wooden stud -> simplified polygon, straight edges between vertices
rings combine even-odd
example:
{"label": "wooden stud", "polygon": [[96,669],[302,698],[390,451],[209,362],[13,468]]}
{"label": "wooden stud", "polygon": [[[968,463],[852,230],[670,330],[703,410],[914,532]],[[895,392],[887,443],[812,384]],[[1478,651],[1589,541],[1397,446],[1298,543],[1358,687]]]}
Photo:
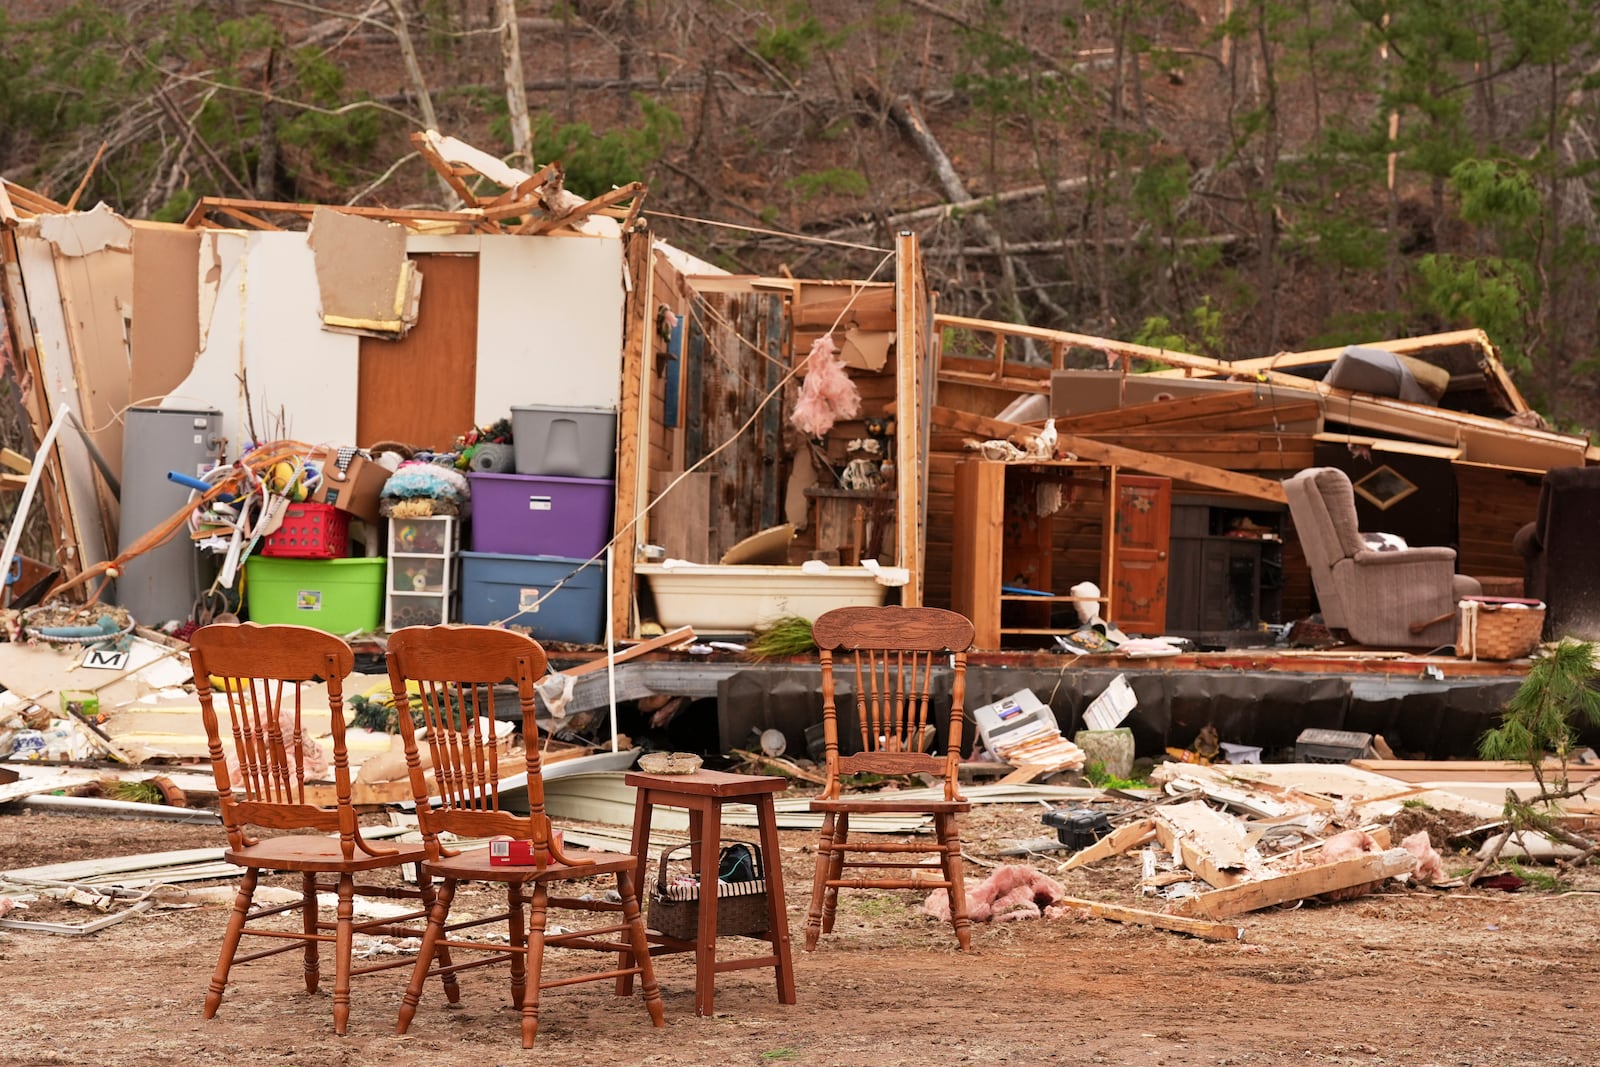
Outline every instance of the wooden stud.
{"label": "wooden stud", "polygon": [[1415,869],[1416,858],[1402,848],[1356,856],[1267,878],[1240,882],[1233,886],[1186,898],[1177,904],[1176,911],[1183,915],[1219,919],[1280,904],[1301,900],[1337,890],[1382,881]]}
{"label": "wooden stud", "polygon": [[1143,819],[1124,824],[1091,845],[1075,853],[1057,868],[1057,874],[1116,855],[1120,855],[1155,838],[1157,831],[1154,819]]}
{"label": "wooden stud", "polygon": [[1144,925],[1217,941],[1243,941],[1243,930],[1236,926],[1193,918],[1160,913],[1080,898],[1064,897],[1056,903],[1089,911],[1091,916],[1112,921]]}

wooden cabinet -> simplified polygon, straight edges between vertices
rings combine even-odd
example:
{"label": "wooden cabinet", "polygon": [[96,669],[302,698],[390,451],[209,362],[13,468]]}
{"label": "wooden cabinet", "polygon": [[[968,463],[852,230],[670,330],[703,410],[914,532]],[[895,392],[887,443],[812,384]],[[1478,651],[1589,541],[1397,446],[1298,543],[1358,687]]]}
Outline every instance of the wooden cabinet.
{"label": "wooden cabinet", "polygon": [[[976,649],[1000,649],[1003,643],[1041,645],[1047,637],[1078,628],[1071,609],[1081,600],[1069,594],[1070,586],[1087,579],[1099,584],[1101,613],[1107,615],[1116,560],[1114,504],[1118,498],[1117,468],[1093,463],[1061,460],[1036,463],[1005,463],[973,459],[956,464],[952,570],[952,607],[974,622]],[[1068,553],[1077,563],[1069,569],[1060,565],[1062,546],[1057,543],[1058,530],[1070,535],[1075,521],[1082,541],[1092,537],[1094,542]],[[1052,622],[1063,611],[1070,622]]]}
{"label": "wooden cabinet", "polygon": [[1189,637],[1204,645],[1235,647],[1267,641],[1261,630],[1262,622],[1277,621],[1282,580],[1282,545],[1276,528],[1277,513],[1241,508],[1238,501],[1197,496],[1176,498],[1173,507],[1167,629],[1172,634]]}

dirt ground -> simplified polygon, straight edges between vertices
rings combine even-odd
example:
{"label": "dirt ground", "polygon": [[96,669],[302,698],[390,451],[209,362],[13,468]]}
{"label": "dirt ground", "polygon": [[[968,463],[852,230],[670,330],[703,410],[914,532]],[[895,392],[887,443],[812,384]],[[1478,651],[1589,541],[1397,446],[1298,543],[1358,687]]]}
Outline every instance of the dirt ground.
{"label": "dirt ground", "polygon": [[[658,960],[668,1026],[652,1030],[640,999],[619,1000],[599,983],[547,990],[536,1049],[523,1051],[501,968],[462,975],[462,1007],[447,1011],[436,986],[429,987],[409,1035],[392,1033],[406,970],[388,971],[356,980],[349,1036],[332,1034],[329,963],[321,993],[305,994],[294,954],[237,968],[218,1018],[201,1019],[202,1000],[226,916],[224,905],[146,913],[86,937],[0,931],[0,1066],[287,1063],[297,1067],[525,1064],[1116,1064],[1167,1065],[1295,1063],[1592,1067],[1598,1049],[1591,998],[1599,972],[1600,877],[1583,873],[1554,891],[1529,885],[1517,893],[1396,887],[1351,901],[1241,916],[1245,940],[1226,944],[1101,920],[1041,920],[975,926],[972,953],[959,953],[948,928],[918,916],[916,893],[846,891],[837,930],[812,954],[799,949],[810,878],[810,834],[784,834],[785,883],[795,945],[798,1005],[778,1005],[771,971],[748,970],[719,977],[713,1018],[693,1015],[693,967],[687,955]],[[221,828],[77,816],[0,812],[0,868],[221,844]],[[1037,807],[993,806],[976,809],[964,829],[970,851],[981,856],[1000,840],[1042,836]],[[1062,875],[1068,893],[1135,906],[1136,861],[1128,857]],[[49,904],[18,916],[84,922],[84,910]],[[1034,865],[1051,872],[1059,859],[1040,856]],[[1468,864],[1448,856],[1452,874]]]}

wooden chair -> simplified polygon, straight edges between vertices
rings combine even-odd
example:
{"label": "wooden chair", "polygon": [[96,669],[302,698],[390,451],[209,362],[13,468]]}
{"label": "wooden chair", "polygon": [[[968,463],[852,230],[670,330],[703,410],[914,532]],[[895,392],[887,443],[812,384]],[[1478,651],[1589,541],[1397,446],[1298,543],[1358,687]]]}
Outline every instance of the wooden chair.
{"label": "wooden chair", "polygon": [[[956,788],[964,715],[965,650],[973,643],[974,626],[961,614],[936,608],[848,607],[826,612],[814,622],[813,637],[820,650],[826,756],[826,788],[809,808],[823,814],[805,941],[806,950],[814,950],[821,934],[832,931],[839,888],[893,888],[944,889],[949,895],[953,928],[961,949],[970,949],[970,922],[967,914],[957,816],[971,807]],[[944,779],[943,800],[900,801],[891,793],[843,796],[842,778],[862,772],[897,775],[928,773]],[[934,817],[936,841],[849,840],[851,814],[920,813]],[[859,752],[841,756],[835,680],[835,654],[853,662]],[[947,751],[943,756],[927,754],[935,726],[931,711],[932,667],[949,654],[953,668]],[[844,877],[846,868],[905,871],[900,877]],[[927,870],[939,874],[934,880],[914,876]],[[936,863],[919,858],[935,853]]]}
{"label": "wooden chair", "polygon": [[[354,975],[412,965],[407,957],[352,968],[352,944],[355,933],[415,937],[435,898],[430,878],[419,869],[427,854],[422,846],[377,845],[364,839],[351,800],[351,780],[342,715],[342,680],[354,667],[351,649],[334,635],[302,626],[235,624],[205,626],[192,634],[190,656],[228,843],[224,857],[245,869],[204,1006],[204,1018],[213,1018],[220,1004],[232,966],[303,947],[306,991],[319,989],[319,944],[333,941],[335,966],[333,1009],[335,1033],[345,1035],[350,1009],[350,980]],[[300,683],[326,682],[330,715],[335,806],[307,801],[307,736]],[[300,901],[254,908],[253,900],[262,871],[300,874]],[[356,894],[419,901],[416,912],[358,923],[353,916]],[[358,876],[409,864],[418,867],[416,888],[355,881]],[[245,934],[282,943],[248,954],[238,954]],[[212,677],[221,679],[230,725],[220,725]],[[333,919],[322,918],[317,893],[336,893],[338,902]],[[298,930],[268,920],[293,910],[302,913]],[[259,838],[250,831],[254,828],[299,832]],[[459,998],[453,982],[446,982],[446,994],[452,1002]]]}
{"label": "wooden chair", "polygon": [[[531,1048],[538,1029],[541,990],[555,986],[639,976],[651,1023],[664,1026],[664,1008],[654,974],[633,874],[638,859],[632,855],[575,850],[552,840],[552,824],[545,810],[535,713],[534,684],[546,672],[546,655],[537,641],[513,631],[481,626],[409,627],[389,636],[388,663],[420,825],[430,857],[423,870],[443,881],[400,1012],[397,1033],[407,1032],[429,972],[443,974],[509,960],[512,1001],[521,1007],[523,1048]],[[526,748],[527,816],[501,809],[496,747],[492,734],[492,685],[514,681],[520,699]],[[460,883],[467,880],[505,883],[508,906],[502,914],[451,924],[448,914]],[[542,973],[547,945],[615,953],[617,962],[606,970],[545,980]],[[463,839],[504,836],[532,842],[536,863],[523,866],[492,865],[488,846],[461,851],[444,844],[447,833]],[[549,884],[613,875],[621,902],[549,894]],[[545,933],[550,908],[611,913],[622,921],[554,934]],[[458,930],[506,920],[510,946],[454,938]],[[438,796],[431,796],[409,707],[420,705]],[[456,965],[433,957],[441,948],[486,954]],[[420,689],[420,699],[406,696],[409,685]]]}

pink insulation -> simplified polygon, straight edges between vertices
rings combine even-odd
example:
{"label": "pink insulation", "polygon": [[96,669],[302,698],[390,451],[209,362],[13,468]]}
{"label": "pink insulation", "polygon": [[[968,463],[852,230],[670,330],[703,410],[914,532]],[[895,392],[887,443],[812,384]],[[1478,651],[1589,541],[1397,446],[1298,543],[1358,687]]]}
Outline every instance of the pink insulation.
{"label": "pink insulation", "polygon": [[[1065,891],[1060,883],[1032,868],[1022,865],[1008,864],[995,869],[984,882],[966,889],[968,916],[974,922],[1040,918],[1047,907],[1064,897]],[[951,919],[948,893],[942,889],[932,892],[921,907],[924,915],[947,922]]]}
{"label": "pink insulation", "polygon": [[837,356],[838,348],[829,333],[815,340],[808,355],[805,376],[790,421],[793,426],[810,437],[825,436],[837,421],[856,417],[860,409],[860,393]]}
{"label": "pink insulation", "polygon": [[1446,874],[1441,855],[1433,848],[1427,830],[1420,830],[1402,839],[1400,846],[1416,857],[1417,862],[1413,877],[1419,882],[1429,884],[1446,880]]}

